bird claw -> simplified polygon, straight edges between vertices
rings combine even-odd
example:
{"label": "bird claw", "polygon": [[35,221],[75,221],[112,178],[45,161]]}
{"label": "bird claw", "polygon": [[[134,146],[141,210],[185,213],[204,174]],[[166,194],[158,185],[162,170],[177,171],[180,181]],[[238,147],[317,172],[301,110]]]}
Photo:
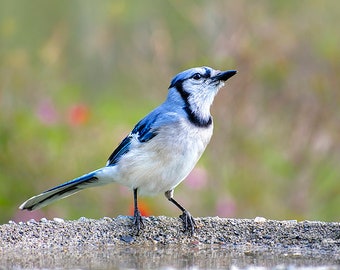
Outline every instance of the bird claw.
{"label": "bird claw", "polygon": [[184,227],[184,232],[188,232],[191,236],[193,235],[196,227],[196,224],[193,217],[192,216],[188,211],[183,211],[183,214],[179,216],[182,219]]}
{"label": "bird claw", "polygon": [[143,219],[141,215],[139,210],[137,209],[135,209],[134,212],[134,216],[133,223],[137,231],[136,235],[139,235],[140,230],[144,228],[145,226],[143,222]]}

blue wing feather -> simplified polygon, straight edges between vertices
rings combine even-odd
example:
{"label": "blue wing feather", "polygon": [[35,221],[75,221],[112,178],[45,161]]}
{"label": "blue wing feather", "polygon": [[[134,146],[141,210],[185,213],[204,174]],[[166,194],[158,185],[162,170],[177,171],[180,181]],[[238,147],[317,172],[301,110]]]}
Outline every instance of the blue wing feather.
{"label": "blue wing feather", "polygon": [[138,134],[138,140],[141,142],[146,142],[153,138],[155,135],[156,137],[157,132],[153,127],[153,126],[156,121],[158,115],[155,115],[152,122],[147,120],[151,118],[145,118],[138,123],[137,124],[134,128],[131,133],[134,134]]}
{"label": "blue wing feather", "polygon": [[[146,117],[139,122],[137,124],[132,131],[120,144],[114,151],[110,156],[107,163],[107,166],[112,166],[116,164],[124,154],[126,154],[130,149],[132,139],[137,135],[137,140],[138,138],[139,142],[144,143],[150,140],[155,136],[157,135],[157,129],[153,128],[153,124],[154,124],[157,118],[156,114],[155,117]],[[152,119],[152,121],[149,120]]]}
{"label": "blue wing feather", "polygon": [[128,152],[129,150],[132,138],[132,136],[130,135],[126,137],[114,151],[110,156],[107,162],[107,166],[111,166],[116,164],[122,156]]}

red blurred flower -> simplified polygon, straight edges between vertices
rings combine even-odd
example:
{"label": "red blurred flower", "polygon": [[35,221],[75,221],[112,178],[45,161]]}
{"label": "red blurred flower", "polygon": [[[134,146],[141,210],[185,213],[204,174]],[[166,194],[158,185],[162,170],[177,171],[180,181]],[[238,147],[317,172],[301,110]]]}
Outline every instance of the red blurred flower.
{"label": "red blurred flower", "polygon": [[[150,214],[151,212],[149,207],[146,202],[145,202],[141,200],[139,200],[138,203],[138,207],[142,216],[150,216]],[[134,214],[134,205],[135,204],[131,203],[129,209],[129,215],[133,216]]]}
{"label": "red blurred flower", "polygon": [[68,111],[68,120],[71,126],[76,126],[84,124],[89,120],[90,112],[88,106],[87,106],[84,104],[78,104],[71,106]]}

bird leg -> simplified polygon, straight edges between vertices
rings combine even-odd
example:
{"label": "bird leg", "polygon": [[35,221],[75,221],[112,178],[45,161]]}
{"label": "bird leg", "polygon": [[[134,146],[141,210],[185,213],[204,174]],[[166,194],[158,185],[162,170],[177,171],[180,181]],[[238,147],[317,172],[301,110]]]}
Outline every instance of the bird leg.
{"label": "bird leg", "polygon": [[183,213],[179,217],[182,219],[184,227],[184,232],[188,232],[191,236],[193,235],[196,227],[196,223],[195,223],[194,219],[190,213],[174,199],[173,198],[173,190],[172,190],[164,192],[167,199],[178,207]]}
{"label": "bird leg", "polygon": [[134,190],[133,188],[134,196],[134,216],[133,223],[137,231],[137,234],[135,235],[139,235],[140,230],[145,227],[144,226],[143,219],[140,212],[138,208],[137,197],[137,188],[135,188]]}

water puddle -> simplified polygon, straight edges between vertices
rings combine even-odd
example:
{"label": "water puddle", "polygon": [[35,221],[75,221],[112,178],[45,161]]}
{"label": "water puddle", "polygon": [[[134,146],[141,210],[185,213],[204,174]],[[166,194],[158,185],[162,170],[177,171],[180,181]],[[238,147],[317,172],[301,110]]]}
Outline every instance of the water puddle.
{"label": "water puddle", "polygon": [[303,254],[297,250],[288,252],[278,251],[252,251],[248,249],[232,249],[219,246],[206,246],[202,247],[192,246],[132,246],[127,245],[125,246],[98,247],[83,249],[57,249],[23,250],[19,253],[18,250],[0,253],[0,269],[115,269],[231,269],[312,269],[340,269],[340,263],[339,256],[315,253]]}

